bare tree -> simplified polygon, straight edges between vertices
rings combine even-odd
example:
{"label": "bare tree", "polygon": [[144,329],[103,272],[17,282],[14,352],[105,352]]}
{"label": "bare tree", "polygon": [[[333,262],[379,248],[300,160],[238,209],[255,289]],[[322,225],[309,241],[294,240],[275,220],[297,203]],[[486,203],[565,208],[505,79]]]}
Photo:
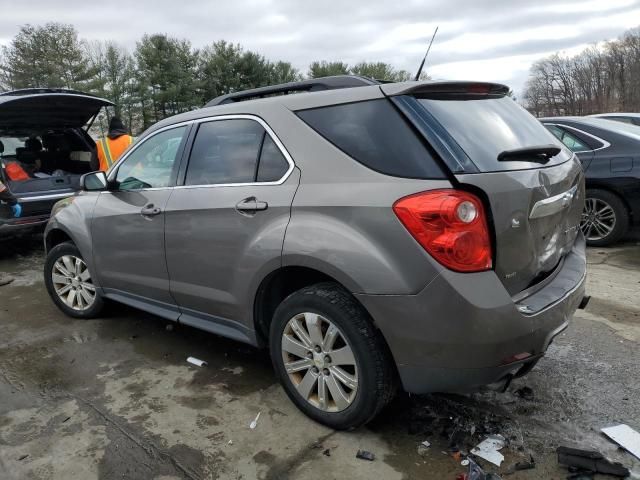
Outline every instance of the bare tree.
{"label": "bare tree", "polygon": [[533,64],[523,95],[528,109],[537,116],[568,115],[585,115],[595,113],[618,111],[640,111],[640,27],[625,33],[621,38],[599,45],[594,45],[571,57],[563,56],[557,53]]}

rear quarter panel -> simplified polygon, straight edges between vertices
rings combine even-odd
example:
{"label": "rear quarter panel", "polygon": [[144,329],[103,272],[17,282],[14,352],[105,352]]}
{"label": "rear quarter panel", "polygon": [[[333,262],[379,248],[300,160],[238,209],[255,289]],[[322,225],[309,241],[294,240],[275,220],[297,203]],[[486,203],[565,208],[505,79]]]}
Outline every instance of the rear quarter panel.
{"label": "rear quarter panel", "polygon": [[264,118],[283,142],[301,172],[301,181],[293,201],[291,218],[284,240],[282,260],[283,266],[303,266],[313,268],[334,278],[352,292],[375,294],[410,294],[420,292],[443,268],[426,253],[398,220],[392,209],[394,202],[407,195],[436,188],[452,188],[448,180],[418,180],[392,177],[378,173],[363,166],[324,139],[284,106],[264,112]]}

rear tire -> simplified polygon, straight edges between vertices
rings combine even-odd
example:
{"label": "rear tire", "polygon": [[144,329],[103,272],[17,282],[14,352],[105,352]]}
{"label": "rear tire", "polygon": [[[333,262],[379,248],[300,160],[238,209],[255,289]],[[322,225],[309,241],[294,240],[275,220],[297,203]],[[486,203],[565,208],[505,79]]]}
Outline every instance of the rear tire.
{"label": "rear tire", "polygon": [[288,296],[276,309],[270,329],[270,346],[272,362],[277,375],[287,394],[297,407],[314,420],[334,429],[353,429],[370,421],[388,404],[395,394],[396,376],[390,353],[380,333],[373,325],[367,312],[350,294],[337,284],[326,282],[306,287]]}
{"label": "rear tire", "polygon": [[104,308],[104,301],[101,294],[92,281],[91,274],[78,248],[72,242],[65,242],[54,247],[48,252],[44,269],[44,277],[47,290],[54,303],[68,316],[85,319],[94,318],[100,315]]}
{"label": "rear tire", "polygon": [[593,188],[586,191],[585,206],[583,212],[580,226],[585,236],[588,245],[597,247],[608,246],[620,240],[627,232],[629,225],[629,213],[622,199],[617,195],[607,190]]}

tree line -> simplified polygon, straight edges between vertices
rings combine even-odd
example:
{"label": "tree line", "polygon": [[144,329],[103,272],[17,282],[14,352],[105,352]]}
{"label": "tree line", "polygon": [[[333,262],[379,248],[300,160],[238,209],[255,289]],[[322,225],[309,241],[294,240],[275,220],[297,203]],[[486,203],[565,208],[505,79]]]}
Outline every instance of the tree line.
{"label": "tree line", "polygon": [[627,32],[616,40],[592,46],[573,56],[565,56],[558,53],[533,63],[523,94],[523,99],[528,110],[537,116],[580,115],[619,111],[640,112],[640,27]]}
{"label": "tree line", "polygon": [[136,135],[152,124],[166,117],[200,107],[216,96],[239,90],[324,76],[352,73],[382,80],[401,81],[412,77],[409,73],[382,62],[361,62],[352,66],[340,61],[312,61],[306,73],[301,72],[286,61],[273,61],[256,52],[245,50],[241,45],[219,40],[201,48],[196,48],[187,40],[159,33],[142,35],[132,52],[112,40],[87,41],[80,38],[73,25],[49,23],[40,26],[28,25],[22,26],[16,36],[0,51],[0,90],[4,91],[25,88],[64,88],[78,90],[107,98],[115,103],[115,113],[122,118]]}

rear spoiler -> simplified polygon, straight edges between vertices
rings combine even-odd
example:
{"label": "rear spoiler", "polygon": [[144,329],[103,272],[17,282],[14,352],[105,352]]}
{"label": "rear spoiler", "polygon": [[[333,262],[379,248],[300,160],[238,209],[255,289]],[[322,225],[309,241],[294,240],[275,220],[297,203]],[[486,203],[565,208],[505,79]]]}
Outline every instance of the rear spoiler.
{"label": "rear spoiler", "polygon": [[502,84],[486,82],[456,81],[418,82],[410,81],[406,82],[380,85],[381,89],[386,96],[390,96],[409,95],[418,98],[455,100],[493,98],[501,98],[507,95],[510,88]]}

